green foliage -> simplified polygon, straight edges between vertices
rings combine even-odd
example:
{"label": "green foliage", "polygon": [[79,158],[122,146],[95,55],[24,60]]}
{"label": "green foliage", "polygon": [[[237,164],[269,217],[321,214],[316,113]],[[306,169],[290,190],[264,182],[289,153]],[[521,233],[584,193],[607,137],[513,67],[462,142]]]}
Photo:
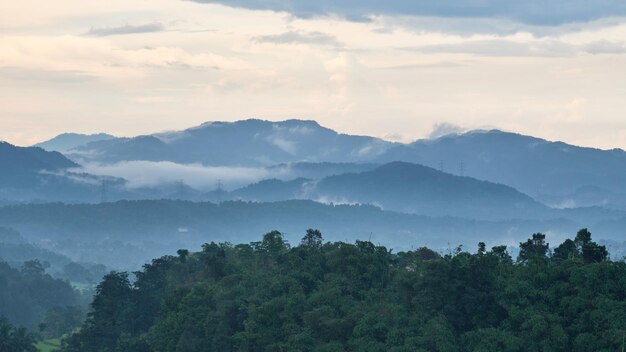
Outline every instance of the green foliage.
{"label": "green foliage", "polygon": [[54,307],[47,311],[41,323],[38,325],[41,336],[46,339],[51,339],[60,337],[71,332],[82,324],[85,318],[84,310],[78,306],[66,306],[62,307]]}
{"label": "green foliage", "polygon": [[0,352],[36,352],[37,350],[34,345],[35,341],[34,337],[24,328],[17,328],[11,325],[5,317],[0,316]]}
{"label": "green foliage", "polygon": [[395,254],[385,248],[365,241],[324,243],[320,231],[308,230],[298,247],[290,247],[277,230],[266,234],[261,241],[239,245],[207,243],[198,254],[180,250],[177,255],[158,258],[135,274],[136,279],[132,284],[125,272],[108,274],[99,286],[87,320],[79,332],[64,340],[64,351],[134,351],[138,352],[229,351],[474,351],[613,351],[621,349],[623,332],[626,327],[626,263],[608,261],[601,251],[593,250],[585,258],[585,249],[597,246],[585,232],[557,247],[552,257],[544,235],[538,233],[522,244],[518,261],[514,264],[504,245],[489,249],[481,242],[476,253],[463,252],[460,247],[452,253],[443,256],[426,248]]}
{"label": "green foliage", "polygon": [[56,279],[45,273],[45,264],[35,260],[25,262],[20,270],[13,268],[6,263],[0,261],[0,315],[4,315],[11,323],[33,329],[39,324],[48,310],[57,307],[76,306],[80,304],[80,296],[67,281]]}
{"label": "green foliage", "polygon": [[537,262],[546,260],[549,253],[549,245],[545,241],[545,234],[537,233],[533,234],[531,239],[529,239],[525,242],[520,243],[520,250],[518,258],[518,262],[522,263]]}
{"label": "green foliage", "polygon": [[50,352],[57,351],[62,348],[61,347],[61,339],[57,338],[53,339],[51,339],[40,341],[35,344],[37,351],[42,352]]}

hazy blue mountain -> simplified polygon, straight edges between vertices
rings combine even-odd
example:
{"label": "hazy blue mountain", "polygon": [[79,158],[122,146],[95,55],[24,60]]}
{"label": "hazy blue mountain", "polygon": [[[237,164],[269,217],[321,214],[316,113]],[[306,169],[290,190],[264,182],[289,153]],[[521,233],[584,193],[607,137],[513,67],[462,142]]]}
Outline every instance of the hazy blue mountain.
{"label": "hazy blue mountain", "polygon": [[275,179],[264,180],[230,192],[226,195],[228,199],[256,201],[268,202],[295,199],[301,199],[306,198],[305,189],[305,185],[311,182],[311,180],[303,178],[297,178],[292,180],[286,181]]}
{"label": "hazy blue mountain", "polygon": [[281,164],[268,167],[267,168],[270,172],[274,171],[278,174],[283,173],[287,174],[292,178],[321,179],[328,176],[349,173],[357,173],[372,170],[380,166],[380,164],[372,163],[354,163],[312,162],[293,162],[295,163]]}
{"label": "hazy blue mountain", "polygon": [[606,150],[573,146],[560,142],[552,142],[537,138],[495,130],[490,131],[475,131],[457,135],[449,135],[433,140],[420,140],[408,145],[396,145],[375,159],[379,162],[401,160],[430,166],[438,169],[442,167],[444,171],[509,185],[525,193],[541,198],[542,195],[568,195],[585,186],[599,186],[611,192],[626,193],[626,152],[620,149]]}
{"label": "hazy blue mountain", "polygon": [[[0,207],[0,225],[16,229],[30,241],[47,244],[47,248],[63,254],[75,261],[93,261],[115,268],[139,267],[144,260],[183,248],[196,249],[203,243],[213,241],[228,241],[238,243],[257,240],[259,234],[275,229],[282,231],[290,241],[298,241],[307,228],[320,228],[328,240],[352,241],[356,239],[368,239],[396,249],[428,245],[443,249],[462,244],[474,246],[480,240],[514,244],[534,232],[542,231],[558,237],[575,233],[586,219],[576,221],[567,219],[484,221],[451,217],[432,217],[385,211],[373,206],[363,205],[333,205],[304,200],[259,203],[247,202],[199,203],[185,201],[147,200],[97,204],[36,204]],[[600,225],[609,220],[620,224],[619,215],[593,223],[585,223],[599,238],[618,239],[624,234],[621,227]]]}
{"label": "hazy blue mountain", "polygon": [[[89,143],[74,149],[69,155],[72,159],[108,163],[127,160],[171,161],[177,163],[199,163],[212,166],[260,166],[278,168],[288,166],[297,171],[293,177],[317,179],[334,174],[365,171],[379,164],[395,161],[403,161],[425,165],[450,173],[508,185],[541,201],[556,206],[571,204],[577,206],[607,205],[621,207],[622,197],[618,194],[626,194],[626,152],[618,149],[606,150],[580,147],[497,130],[453,134],[434,139],[419,140],[411,144],[390,143],[371,137],[345,135],[321,126],[314,121],[294,120],[275,122],[252,119],[234,122],[212,122],[182,131],[161,133],[133,138],[117,138]],[[589,186],[600,187],[609,193],[603,195],[569,197],[580,189]],[[349,169],[359,164],[360,170]]]}
{"label": "hazy blue mountain", "polygon": [[378,204],[384,209],[433,216],[452,216],[483,219],[529,218],[549,217],[552,210],[528,196],[508,186],[449,174],[425,166],[402,162],[392,162],[368,172],[337,175],[324,178],[313,186],[309,186],[309,197],[336,202],[352,202]]}
{"label": "hazy blue mountain", "polygon": [[[22,202],[62,201],[69,202],[92,202],[99,201],[101,197],[101,178],[84,173],[73,171],[78,165],[58,152],[50,152],[38,147],[18,147],[0,141],[0,194],[1,203]],[[125,181],[115,178],[106,178],[111,190],[115,184],[122,193],[127,194],[120,186]]]}
{"label": "hazy blue mountain", "polygon": [[0,176],[0,188],[5,187],[26,187],[36,184],[46,177],[44,172],[54,173],[69,168],[79,166],[57,152],[49,152],[37,147],[18,147],[5,142],[0,142]]}
{"label": "hazy blue mountain", "polygon": [[39,147],[49,151],[56,151],[64,153],[76,147],[93,142],[112,139],[116,137],[105,133],[93,134],[63,133],[51,139],[34,145],[34,147]]}
{"label": "hazy blue mountain", "polygon": [[279,122],[273,122],[255,119],[233,122],[212,122],[182,131],[161,133],[133,138],[119,138],[91,143],[77,148],[70,154],[71,158],[102,162],[112,162],[128,160],[170,161],[178,163],[201,163],[207,165],[265,166],[285,163],[305,161],[348,162],[369,160],[381,154],[393,144],[376,138],[341,134],[324,127],[313,121],[299,120],[290,120]]}
{"label": "hazy blue mountain", "polygon": [[622,210],[626,210],[626,193],[612,192],[599,186],[584,186],[579,188],[572,193],[563,195],[556,195],[544,194],[539,196],[539,200],[547,204],[562,208],[571,208],[583,206],[598,206]]}
{"label": "hazy blue mountain", "polygon": [[444,173],[429,167],[403,162],[392,162],[364,172],[346,173],[328,176],[318,180],[299,178],[288,181],[274,179],[266,180],[223,194],[222,199],[258,201],[271,201],[295,199],[308,199],[331,203],[355,203],[376,205],[388,210],[432,216],[453,216],[482,219],[544,218],[557,216],[555,211],[512,188],[504,185]]}

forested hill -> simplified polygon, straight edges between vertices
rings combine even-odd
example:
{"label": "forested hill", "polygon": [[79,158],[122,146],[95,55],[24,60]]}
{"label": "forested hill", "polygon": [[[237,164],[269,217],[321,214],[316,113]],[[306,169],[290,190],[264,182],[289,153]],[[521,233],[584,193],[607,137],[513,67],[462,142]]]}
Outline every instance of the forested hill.
{"label": "forested hill", "polygon": [[34,147],[19,147],[0,141],[0,171],[0,188],[5,187],[28,187],[37,184],[42,176],[41,172],[44,171],[52,172],[77,166],[76,164],[57,152],[48,152],[40,148]]}
{"label": "forested hill", "polygon": [[608,261],[605,248],[592,241],[590,232],[584,230],[552,250],[541,233],[520,244],[520,255],[514,262],[503,245],[487,250],[482,242],[474,254],[459,249],[443,256],[426,248],[397,253],[365,241],[324,243],[319,231],[309,230],[298,246],[290,247],[279,232],[268,233],[258,242],[237,245],[209,243],[198,254],[179,249],[177,256],[167,256],[154,260],[131,280],[126,272],[110,273],[99,286],[88,319],[79,331],[65,341],[65,351],[156,351],[512,351],[616,351],[622,348],[626,317],[626,263]]}

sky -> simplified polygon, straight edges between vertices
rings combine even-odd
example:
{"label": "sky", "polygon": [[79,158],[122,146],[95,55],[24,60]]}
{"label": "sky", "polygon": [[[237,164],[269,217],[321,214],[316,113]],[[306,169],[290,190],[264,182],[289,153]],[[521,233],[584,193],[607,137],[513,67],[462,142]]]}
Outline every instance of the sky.
{"label": "sky", "polygon": [[249,118],[280,120],[291,118],[313,119],[342,133],[371,135],[394,141],[406,142],[453,130],[496,128],[574,144],[604,148],[626,148],[626,2],[613,0],[593,2],[579,0],[529,1],[492,0],[386,1],[372,0],[315,1],[303,0],[205,0],[6,1],[0,5],[0,139],[18,145],[30,145],[64,132],[92,133],[105,132],[123,137],[186,128],[208,121],[232,121]]}

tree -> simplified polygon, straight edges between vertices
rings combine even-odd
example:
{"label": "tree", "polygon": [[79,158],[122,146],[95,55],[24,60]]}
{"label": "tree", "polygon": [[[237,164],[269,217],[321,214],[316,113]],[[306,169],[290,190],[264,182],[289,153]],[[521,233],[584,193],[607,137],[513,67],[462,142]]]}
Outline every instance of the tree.
{"label": "tree", "polygon": [[96,293],[87,320],[79,333],[72,336],[66,340],[67,347],[66,351],[98,351],[114,347],[120,335],[125,332],[133,332],[134,329],[132,316],[130,316],[132,299],[132,287],[128,278],[128,273],[124,272],[111,272],[104,277],[102,282],[96,288]]}
{"label": "tree", "polygon": [[520,242],[520,251],[518,257],[518,262],[523,263],[544,261],[547,257],[549,250],[549,245],[545,241],[545,234],[539,233],[533,234],[531,239],[529,239],[525,242]]}
{"label": "tree", "polygon": [[503,246],[495,246],[491,248],[490,254],[495,257],[501,262],[506,263],[512,263],[512,258],[510,254],[508,253],[507,246],[501,245]]}
{"label": "tree", "polygon": [[45,274],[45,265],[38,260],[31,260],[24,262],[21,268],[22,273],[26,275],[35,276],[41,276]]}
{"label": "tree", "polygon": [[48,311],[39,325],[40,332],[44,338],[57,338],[71,332],[82,324],[85,317],[85,313],[81,307],[75,306],[67,306],[63,307],[55,307],[49,310]]}
{"label": "tree", "polygon": [[578,231],[574,241],[585,263],[592,263],[604,261],[608,258],[608,252],[605,246],[602,246],[592,241],[591,233],[585,228]]}
{"label": "tree", "polygon": [[185,263],[189,254],[189,251],[186,249],[180,249],[176,251],[179,256],[180,261],[184,263],[184,261]]}
{"label": "tree", "polygon": [[281,232],[277,231],[274,231],[267,233],[263,236],[263,240],[260,242],[256,242],[255,245],[256,249],[265,252],[275,255],[280,253],[287,249],[288,247],[285,241]]}
{"label": "tree", "polygon": [[26,329],[13,327],[5,317],[0,316],[0,352],[36,352],[37,350],[34,345],[35,340],[32,334],[28,333]]}
{"label": "tree", "polygon": [[[547,260],[549,248],[542,233],[521,244],[521,265],[513,265],[506,246],[497,246],[487,252],[481,243],[478,253],[458,251],[442,257],[429,249],[393,254],[385,248],[366,241],[325,243],[319,249],[321,234],[312,229],[298,247],[290,247],[279,232],[266,233],[262,241],[236,245],[210,243],[204,246],[201,253],[189,254],[184,262],[172,255],[156,259],[136,273],[136,281],[131,285],[124,274],[109,274],[98,288],[90,316],[79,332],[67,340],[66,352],[235,351],[477,351],[615,351],[621,348],[626,316],[626,263],[606,260],[588,265],[569,260]],[[562,258],[579,251],[571,240],[554,251]],[[581,249],[592,244],[590,236],[580,235]],[[221,275],[214,275],[216,267],[221,267]]]}
{"label": "tree", "polygon": [[486,252],[486,244],[483,242],[479,242],[478,247],[478,249],[477,254],[481,256],[485,254]]}
{"label": "tree", "polygon": [[304,247],[317,249],[321,248],[323,241],[322,235],[320,231],[315,229],[308,229],[305,235],[302,239],[300,245]]}
{"label": "tree", "polygon": [[565,260],[572,259],[580,257],[580,253],[577,246],[575,242],[570,239],[566,239],[565,241],[554,250],[553,259],[560,260]]}

